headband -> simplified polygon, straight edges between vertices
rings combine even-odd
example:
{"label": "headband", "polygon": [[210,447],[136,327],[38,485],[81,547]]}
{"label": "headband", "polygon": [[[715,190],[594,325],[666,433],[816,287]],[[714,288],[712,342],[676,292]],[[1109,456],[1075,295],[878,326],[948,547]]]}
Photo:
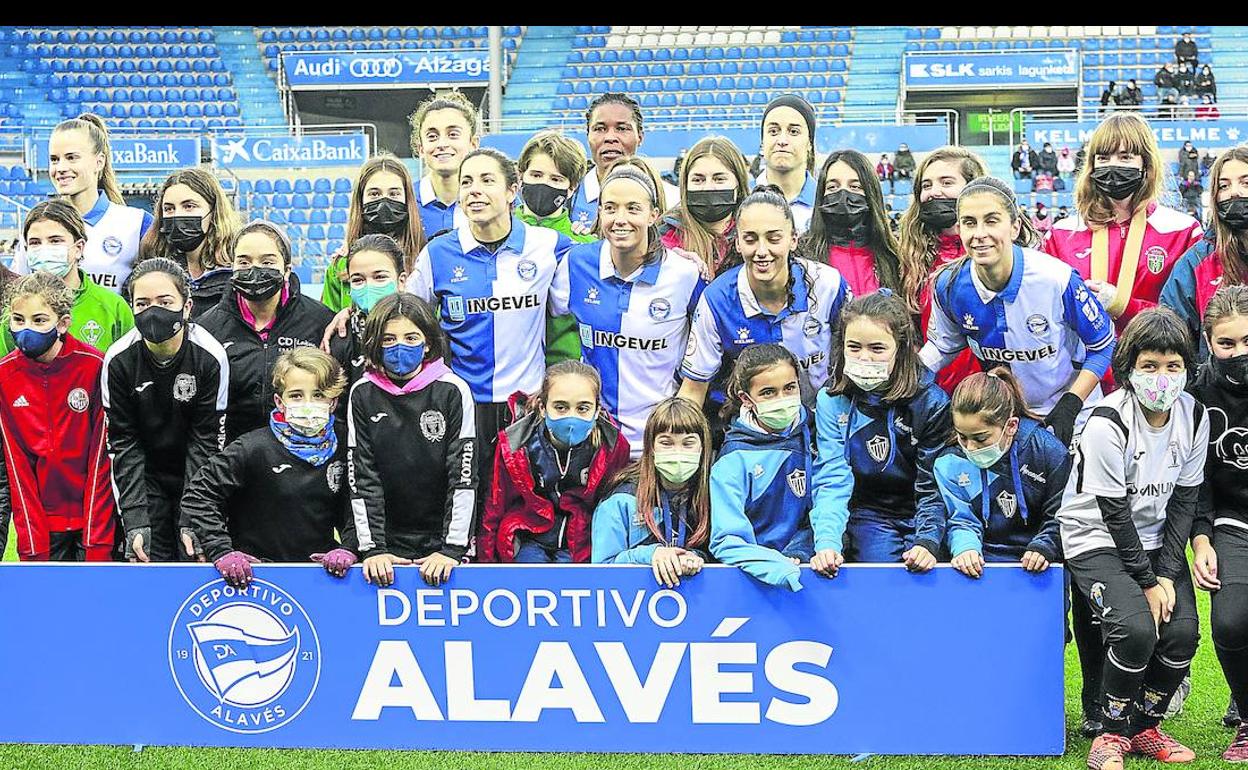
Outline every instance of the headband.
{"label": "headband", "polygon": [[619,166],[610,171],[601,186],[604,187],[613,180],[621,178],[631,180],[641,185],[648,195],[652,206],[658,207],[658,194],[653,181],[646,173],[636,166]]}

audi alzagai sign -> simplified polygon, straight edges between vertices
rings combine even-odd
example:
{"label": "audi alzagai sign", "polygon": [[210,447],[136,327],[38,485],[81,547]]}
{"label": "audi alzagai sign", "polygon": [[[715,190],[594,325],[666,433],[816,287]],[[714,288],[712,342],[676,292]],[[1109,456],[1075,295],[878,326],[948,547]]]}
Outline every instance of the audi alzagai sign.
{"label": "audi alzagai sign", "polygon": [[439,86],[483,84],[489,80],[488,52],[484,50],[436,50],[402,51],[371,50],[348,52],[287,52],[282,59],[286,82],[294,90],[416,88]]}

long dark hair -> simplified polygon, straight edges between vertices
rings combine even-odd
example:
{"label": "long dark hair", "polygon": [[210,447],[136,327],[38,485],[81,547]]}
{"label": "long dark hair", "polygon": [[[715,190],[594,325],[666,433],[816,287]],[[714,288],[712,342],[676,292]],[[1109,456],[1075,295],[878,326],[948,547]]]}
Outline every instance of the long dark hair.
{"label": "long dark hair", "polygon": [[[842,311],[838,324],[837,343],[842,345],[848,325],[857,318],[864,318],[888,330],[896,346],[895,360],[887,389],[880,398],[887,402],[900,402],[911,398],[918,393],[922,373],[926,370],[918,355],[920,341],[912,316],[904,303],[896,295],[875,292],[853,299]],[[835,352],[826,391],[832,395],[852,395],[862,391],[844,374],[845,356],[843,349]]]}
{"label": "long dark hair", "polygon": [[760,343],[745,348],[738,358],[725,387],[725,400],[719,416],[726,422],[731,422],[740,411],[743,405],[742,395],[747,394],[753,378],[760,373],[777,365],[789,364],[798,375],[801,371],[795,355],[780,344],[772,343]]}
{"label": "long dark hair", "polygon": [[378,172],[388,172],[397,175],[404,186],[407,219],[399,231],[389,234],[401,247],[405,256],[403,272],[411,274],[416,256],[424,247],[426,241],[415,190],[411,176],[406,167],[394,156],[387,153],[379,153],[365,162],[361,167],[351,194],[346,237],[346,243],[351,244],[364,236],[363,198],[369,179]]}
{"label": "long dark hair", "polygon": [[[759,185],[738,204],[734,217],[738,223],[744,211],[752,206],[761,205],[768,205],[780,211],[785,217],[791,229],[795,230],[795,222],[792,210],[781,189],[774,185]],[[817,299],[810,267],[803,263],[799,243],[786,257],[790,267],[794,264],[799,264],[802,268],[802,279],[808,303],[808,312],[813,313],[817,304]],[[720,270],[725,271],[744,262],[737,240],[741,235],[739,229]],[[787,269],[786,306],[793,306],[796,296],[796,288],[792,270]]]}

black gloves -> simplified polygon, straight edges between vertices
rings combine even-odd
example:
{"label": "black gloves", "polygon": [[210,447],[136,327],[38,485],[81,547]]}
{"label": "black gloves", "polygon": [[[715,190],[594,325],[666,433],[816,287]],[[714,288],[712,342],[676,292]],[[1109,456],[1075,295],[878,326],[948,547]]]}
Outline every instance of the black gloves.
{"label": "black gloves", "polygon": [[1044,420],[1044,424],[1065,446],[1070,447],[1077,418],[1084,405],[1083,400],[1073,393],[1067,391],[1061,397]]}

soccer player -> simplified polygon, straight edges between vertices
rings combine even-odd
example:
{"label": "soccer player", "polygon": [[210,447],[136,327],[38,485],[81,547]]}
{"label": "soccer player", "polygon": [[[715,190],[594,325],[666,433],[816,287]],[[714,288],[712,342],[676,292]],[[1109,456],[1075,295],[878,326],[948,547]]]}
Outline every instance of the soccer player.
{"label": "soccer player", "polygon": [[464,95],[455,90],[434,95],[420,104],[409,120],[411,128],[410,144],[414,155],[419,157],[428,171],[420,180],[417,195],[424,235],[428,239],[463,226],[467,221],[461,208],[459,171],[461,162],[480,145],[477,133],[478,115],[476,109]]}
{"label": "soccer player", "polygon": [[764,111],[761,127],[761,154],[766,160],[766,169],[756,179],[756,186],[773,185],[779,188],[793,211],[796,233],[800,236],[808,229],[820,195],[820,189],[812,175],[815,159],[816,118],[812,106],[798,94],[783,94],[772,99]]}

